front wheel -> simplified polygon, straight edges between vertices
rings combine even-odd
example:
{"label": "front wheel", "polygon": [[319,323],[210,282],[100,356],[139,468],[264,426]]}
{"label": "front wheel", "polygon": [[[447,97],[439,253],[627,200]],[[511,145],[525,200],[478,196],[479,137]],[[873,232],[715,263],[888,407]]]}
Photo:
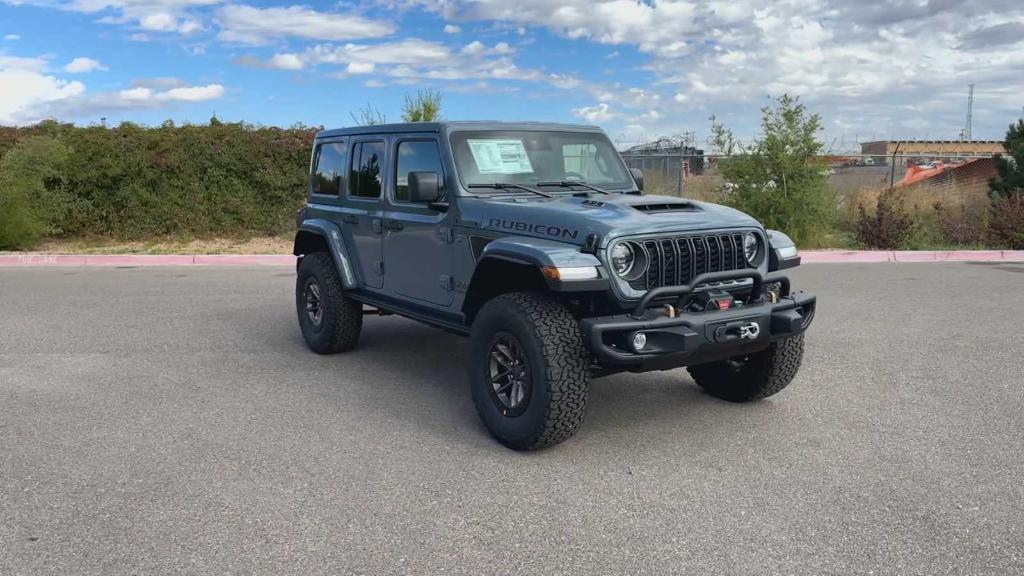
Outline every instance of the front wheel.
{"label": "front wheel", "polygon": [[699,386],[711,395],[732,402],[746,402],[759,400],[774,395],[790,384],[800,367],[804,350],[804,335],[800,334],[772,344],[764,350],[753,354],[689,367],[688,371]]}
{"label": "front wheel", "polygon": [[543,294],[511,293],[496,297],[484,305],[474,321],[471,332],[469,377],[472,397],[482,420],[494,437],[507,446],[517,450],[533,450],[559,443],[574,435],[582,423],[589,386],[589,358],[583,343],[577,320],[557,301]]}

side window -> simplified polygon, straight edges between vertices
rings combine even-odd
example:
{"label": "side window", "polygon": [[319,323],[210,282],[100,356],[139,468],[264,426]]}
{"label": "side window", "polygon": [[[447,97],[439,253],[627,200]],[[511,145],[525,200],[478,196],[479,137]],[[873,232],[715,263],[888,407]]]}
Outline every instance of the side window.
{"label": "side window", "polygon": [[396,162],[396,176],[395,197],[396,201],[409,201],[408,186],[408,173],[416,171],[434,172],[438,174],[439,181],[443,187],[443,171],[438,147],[436,141],[404,141],[399,143]]}
{"label": "side window", "polygon": [[317,194],[338,195],[341,188],[346,164],[346,142],[333,142],[318,145],[315,164],[312,176],[312,191]]}
{"label": "side window", "polygon": [[382,177],[381,172],[381,165],[384,155],[384,142],[360,142],[353,147],[351,168],[349,178],[349,194],[354,197],[371,198],[380,198]]}

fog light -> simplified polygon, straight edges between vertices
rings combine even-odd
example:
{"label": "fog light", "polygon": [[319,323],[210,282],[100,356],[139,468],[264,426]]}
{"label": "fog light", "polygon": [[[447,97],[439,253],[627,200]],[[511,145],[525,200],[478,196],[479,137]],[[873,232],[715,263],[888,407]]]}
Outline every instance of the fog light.
{"label": "fog light", "polygon": [[632,342],[634,350],[638,352],[642,350],[646,346],[647,340],[646,334],[642,332],[638,332],[633,335],[633,342]]}

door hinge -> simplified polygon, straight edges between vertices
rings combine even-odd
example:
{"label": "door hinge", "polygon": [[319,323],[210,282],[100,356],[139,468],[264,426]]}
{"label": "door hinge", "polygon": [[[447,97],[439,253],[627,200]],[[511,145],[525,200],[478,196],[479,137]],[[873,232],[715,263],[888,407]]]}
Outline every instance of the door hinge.
{"label": "door hinge", "polygon": [[438,227],[438,235],[442,241],[449,244],[453,243],[454,237],[452,229],[449,227]]}
{"label": "door hinge", "polygon": [[378,234],[382,233],[383,228],[383,224],[381,218],[373,218],[371,224],[373,232]]}
{"label": "door hinge", "polygon": [[451,291],[453,288],[452,277],[448,275],[440,275],[440,285],[443,290],[447,291]]}
{"label": "door hinge", "polygon": [[384,275],[384,261],[375,261],[373,267],[374,270],[377,275]]}

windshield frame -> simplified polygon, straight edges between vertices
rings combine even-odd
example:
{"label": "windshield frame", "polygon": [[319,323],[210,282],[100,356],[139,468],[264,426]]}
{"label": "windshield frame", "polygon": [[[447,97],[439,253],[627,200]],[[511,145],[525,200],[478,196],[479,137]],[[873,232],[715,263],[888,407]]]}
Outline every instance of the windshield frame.
{"label": "windshield frame", "polygon": [[[479,197],[533,195],[526,191],[512,187],[502,188],[489,188],[479,186],[494,183],[504,183],[537,187],[537,182],[549,181],[541,173],[536,181],[522,181],[515,179],[509,179],[506,175],[496,174],[494,180],[467,182],[464,174],[459,165],[457,146],[475,137],[481,139],[498,139],[511,136],[516,133],[529,134],[559,134],[568,138],[577,137],[603,142],[611,153],[611,159],[621,170],[626,180],[619,182],[592,182],[584,180],[587,184],[615,193],[635,192],[637,188],[632,174],[617,149],[604,132],[598,129],[574,129],[570,125],[563,128],[517,127],[471,128],[448,131],[447,137],[458,196]],[[544,192],[553,196],[561,196],[592,192],[581,185],[573,188],[567,187],[544,186]],[[469,185],[474,185],[471,191]]]}

